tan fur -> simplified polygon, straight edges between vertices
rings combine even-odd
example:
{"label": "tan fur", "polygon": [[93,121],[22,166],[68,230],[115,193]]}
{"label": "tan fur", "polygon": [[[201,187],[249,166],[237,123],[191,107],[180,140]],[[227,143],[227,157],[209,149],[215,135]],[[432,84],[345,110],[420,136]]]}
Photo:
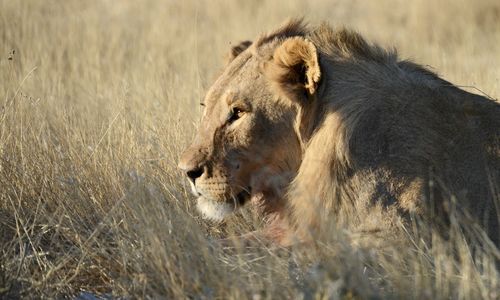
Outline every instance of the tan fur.
{"label": "tan fur", "polygon": [[[297,98],[297,94],[301,94],[302,90],[306,90],[311,95],[315,93],[317,85],[320,79],[321,73],[318,61],[317,52],[315,47],[312,43],[301,37],[293,37],[284,41],[282,45],[274,52],[272,63],[267,64],[268,68],[266,72],[268,76],[278,87],[282,89],[288,98],[292,99]],[[303,74],[306,78],[299,78]]]}
{"label": "tan fur", "polygon": [[[333,30],[325,24],[311,30],[299,20],[293,20],[271,33],[261,36],[255,43],[237,53],[207,94],[204,116],[195,142],[182,156],[180,166],[185,170],[201,170],[193,185],[200,200],[234,204],[235,195],[241,195],[246,188],[250,193],[250,202],[260,208],[269,225],[264,235],[285,244],[291,241],[290,228],[302,239],[315,236],[325,223],[333,219],[348,219],[361,224],[364,212],[377,209],[387,213],[379,223],[382,228],[411,213],[419,214],[430,221],[435,218],[445,225],[451,198],[466,216],[470,216],[487,230],[494,241],[498,242],[500,162],[500,105],[489,99],[460,90],[431,72],[411,62],[398,60],[396,53],[368,43],[357,33],[345,29]],[[227,121],[233,107],[242,112],[236,120]]]}

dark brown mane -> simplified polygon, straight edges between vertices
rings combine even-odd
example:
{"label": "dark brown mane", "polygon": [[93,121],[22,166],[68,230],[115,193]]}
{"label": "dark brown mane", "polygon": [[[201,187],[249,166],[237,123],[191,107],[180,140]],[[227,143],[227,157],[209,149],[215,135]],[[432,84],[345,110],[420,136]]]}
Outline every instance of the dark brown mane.
{"label": "dark brown mane", "polygon": [[255,42],[256,47],[259,47],[263,45],[271,42],[277,39],[283,39],[288,37],[299,36],[305,36],[309,31],[307,24],[300,18],[296,19],[292,19],[286,22],[281,26],[277,29],[269,33],[261,35]]}
{"label": "dark brown mane", "polygon": [[395,61],[397,57],[395,49],[388,51],[376,45],[368,43],[361,35],[354,31],[344,28],[333,30],[331,26],[327,23],[324,23],[315,28],[307,34],[307,38],[313,42],[320,52],[325,54],[334,60],[345,59],[369,60],[384,63],[390,61]]}
{"label": "dark brown mane", "polygon": [[255,42],[255,47],[257,48],[277,40],[283,40],[290,37],[299,36],[305,37],[309,40],[317,47],[319,51],[326,55],[331,59],[335,60],[352,59],[352,58],[380,62],[396,61],[396,51],[392,50],[388,51],[376,45],[370,44],[359,34],[355,31],[343,28],[334,31],[328,23],[324,23],[314,28],[310,28],[302,19],[291,19],[276,30],[266,34],[261,35]]}

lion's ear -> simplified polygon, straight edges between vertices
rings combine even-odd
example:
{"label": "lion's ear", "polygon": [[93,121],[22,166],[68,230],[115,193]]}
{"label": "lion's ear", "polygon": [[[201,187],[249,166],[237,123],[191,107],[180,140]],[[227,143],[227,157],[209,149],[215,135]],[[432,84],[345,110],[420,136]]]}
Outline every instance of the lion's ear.
{"label": "lion's ear", "polygon": [[316,47],[313,43],[302,37],[293,37],[286,40],[275,50],[272,61],[266,65],[266,73],[288,97],[295,100],[299,100],[315,93],[321,76],[320,66],[318,60],[318,55]]}
{"label": "lion's ear", "polygon": [[252,42],[247,40],[247,41],[240,42],[238,45],[232,47],[230,52],[226,57],[227,64],[234,60],[237,56],[248,48],[252,43]]}

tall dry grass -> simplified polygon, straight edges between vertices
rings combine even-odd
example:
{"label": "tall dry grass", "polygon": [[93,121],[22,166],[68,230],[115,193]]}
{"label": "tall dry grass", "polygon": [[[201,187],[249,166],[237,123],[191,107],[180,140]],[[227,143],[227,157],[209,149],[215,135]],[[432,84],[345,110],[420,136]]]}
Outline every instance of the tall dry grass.
{"label": "tall dry grass", "polygon": [[330,242],[306,249],[270,249],[263,245],[236,251],[221,249],[215,241],[219,237],[244,232],[259,224],[257,218],[246,210],[224,224],[210,224],[200,220],[181,174],[175,167],[179,153],[192,137],[200,112],[198,105],[231,44],[272,28],[290,16],[303,15],[313,23],[323,20],[352,27],[385,46],[396,46],[402,56],[431,66],[448,80],[498,98],[500,71],[500,4],[493,0],[429,1],[326,1],[110,1],[0,0],[0,298],[71,297],[85,292],[135,298],[422,298],[499,299],[498,248],[463,240],[461,219],[454,219],[449,241],[443,241],[418,219],[408,228],[402,228],[403,237],[392,239],[354,233],[343,227],[332,227],[328,237]]}

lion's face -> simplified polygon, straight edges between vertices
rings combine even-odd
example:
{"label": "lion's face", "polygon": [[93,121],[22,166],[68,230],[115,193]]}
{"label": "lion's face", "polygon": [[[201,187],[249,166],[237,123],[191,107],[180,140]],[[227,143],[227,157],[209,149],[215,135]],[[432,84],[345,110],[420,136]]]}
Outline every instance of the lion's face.
{"label": "lion's face", "polygon": [[276,180],[297,168],[296,159],[300,150],[293,128],[294,112],[291,106],[279,100],[270,87],[259,66],[260,60],[249,53],[244,52],[231,62],[208,92],[204,101],[205,106],[200,126],[193,143],[183,154],[180,162],[181,168],[186,169],[194,194],[198,197],[197,202],[199,210],[207,217],[213,219],[221,219],[253,197],[261,197],[263,192],[277,192],[267,191]]}
{"label": "lion's face", "polygon": [[[269,77],[263,72],[267,56],[257,55],[248,49],[242,51],[226,67],[221,75],[209,90],[204,101],[204,111],[197,134],[191,146],[184,151],[178,165],[184,170],[189,178],[193,193],[197,196],[197,207],[206,218],[220,220],[248,201],[275,201],[282,196],[283,191],[295,174],[300,164],[301,146],[294,128],[297,110],[293,103],[276,92]],[[269,54],[267,60],[273,59]]]}

